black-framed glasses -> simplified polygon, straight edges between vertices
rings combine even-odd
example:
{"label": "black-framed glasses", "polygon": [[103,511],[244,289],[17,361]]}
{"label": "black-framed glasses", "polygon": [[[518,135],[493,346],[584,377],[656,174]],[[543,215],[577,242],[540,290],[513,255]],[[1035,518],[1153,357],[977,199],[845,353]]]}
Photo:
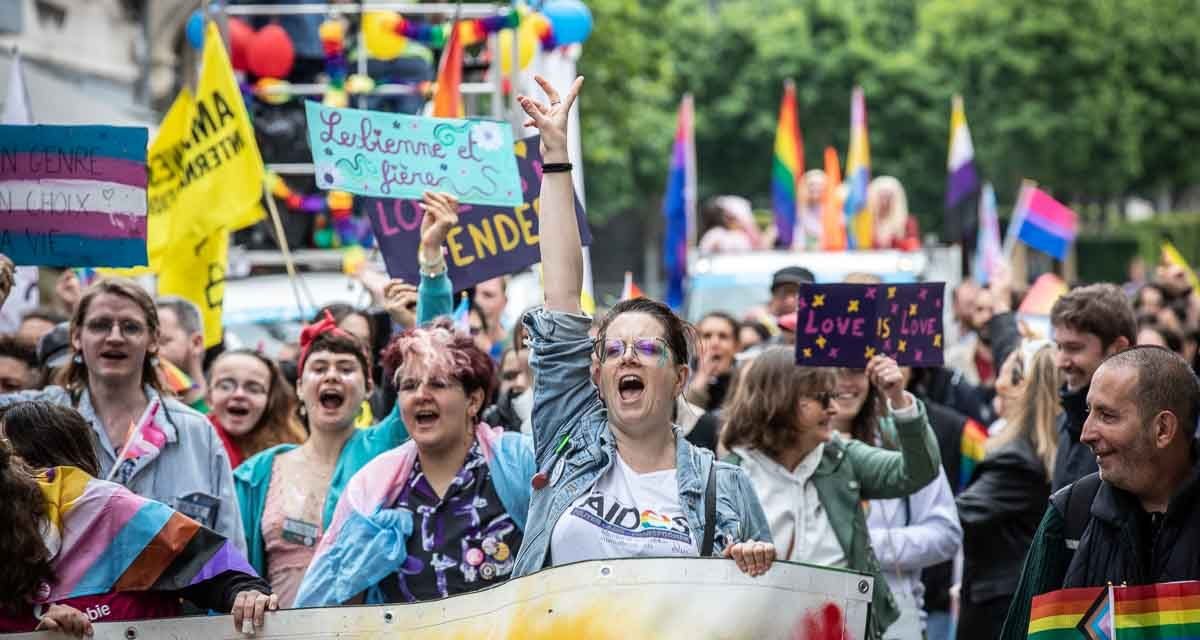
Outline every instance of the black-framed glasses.
{"label": "black-framed glasses", "polygon": [[138,337],[144,334],[146,330],[146,326],[139,322],[127,319],[118,321],[112,318],[94,318],[84,323],[84,327],[88,333],[98,336],[106,336],[110,334],[114,326],[118,327],[123,337],[128,338],[133,338]]}

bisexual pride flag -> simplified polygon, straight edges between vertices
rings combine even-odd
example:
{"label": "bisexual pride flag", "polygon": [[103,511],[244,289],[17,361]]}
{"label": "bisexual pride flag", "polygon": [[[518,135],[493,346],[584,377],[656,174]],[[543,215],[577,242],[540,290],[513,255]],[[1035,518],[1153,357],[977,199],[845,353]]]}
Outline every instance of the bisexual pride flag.
{"label": "bisexual pride flag", "polygon": [[19,265],[40,265],[66,267],[133,267],[147,264],[146,237],[147,222],[146,169],[148,131],[141,127],[19,125],[0,125],[0,251]]}
{"label": "bisexual pride flag", "polygon": [[684,283],[687,273],[688,246],[692,238],[695,215],[696,171],[693,125],[693,97],[688,93],[682,100],[679,109],[676,134],[673,145],[663,207],[665,226],[663,253],[664,263],[667,279],[667,304],[673,309],[678,309],[683,305]]}
{"label": "bisexual pride flag", "polygon": [[1054,257],[1060,261],[1065,260],[1069,249],[1073,243],[1078,229],[1077,214],[1038,188],[1033,183],[1027,182],[1022,187],[1008,234],[1006,251],[1010,256],[1013,240],[1019,240],[1031,247]]}
{"label": "bisexual pride flag", "polygon": [[793,243],[793,235],[796,227],[798,204],[798,184],[804,173],[803,142],[798,121],[798,111],[794,83],[790,80],[785,83],[784,94],[781,103],[775,141],[771,180],[772,203],[779,246],[790,248]]}

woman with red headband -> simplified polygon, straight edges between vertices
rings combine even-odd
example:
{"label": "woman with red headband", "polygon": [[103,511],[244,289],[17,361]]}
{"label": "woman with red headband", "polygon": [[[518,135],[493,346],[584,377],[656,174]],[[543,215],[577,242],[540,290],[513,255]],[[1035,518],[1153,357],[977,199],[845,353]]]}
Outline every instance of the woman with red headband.
{"label": "woman with red headband", "polygon": [[[236,470],[235,477],[250,562],[273,586],[283,607],[291,606],[305,571],[332,516],[338,497],[352,476],[375,457],[402,444],[409,437],[399,410],[393,410],[382,422],[368,429],[354,429],[359,408],[372,389],[367,344],[339,327],[332,317],[327,315],[301,333],[297,391],[301,402],[301,417],[306,421],[310,437],[301,445],[279,445],[253,456]],[[457,200],[445,194],[425,194],[422,244],[440,245],[457,219]],[[423,282],[416,315],[423,322],[427,311],[445,306],[426,299],[444,292]]]}

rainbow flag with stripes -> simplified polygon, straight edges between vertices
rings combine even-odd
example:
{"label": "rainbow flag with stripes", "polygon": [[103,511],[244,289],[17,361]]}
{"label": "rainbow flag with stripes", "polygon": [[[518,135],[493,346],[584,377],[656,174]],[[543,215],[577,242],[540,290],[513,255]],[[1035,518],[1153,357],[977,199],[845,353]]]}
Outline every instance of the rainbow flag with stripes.
{"label": "rainbow flag with stripes", "polygon": [[961,455],[959,481],[959,490],[965,489],[969,483],[976,467],[984,458],[986,454],[986,442],[988,438],[988,431],[983,425],[973,419],[967,418],[961,437]]}
{"label": "rainbow flag with stripes", "polygon": [[789,79],[785,84],[783,97],[781,103],[775,141],[771,185],[772,199],[778,242],[782,247],[791,247],[797,219],[798,203],[798,185],[804,173],[803,142],[798,121],[798,110],[794,83]]}
{"label": "rainbow flag with stripes", "polygon": [[1058,590],[1033,598],[1028,633],[1029,640],[1075,640],[1082,637],[1092,640],[1192,640],[1200,637],[1200,581],[1183,581],[1137,586],[1090,587]]}
{"label": "rainbow flag with stripes", "polygon": [[223,537],[161,503],[138,496],[120,485],[94,478],[83,471],[72,467],[60,467],[46,470],[37,480],[46,500],[48,527],[44,538],[52,555],[57,582],[51,586],[46,602],[120,591],[177,591],[203,582],[230,570],[257,576],[244,557]]}
{"label": "rainbow flag with stripes", "polygon": [[852,94],[850,143],[846,165],[845,179],[848,188],[843,209],[846,220],[848,249],[870,249],[873,245],[873,222],[871,213],[868,208],[867,193],[870,180],[870,160],[865,97],[861,87],[855,87]]}
{"label": "rainbow flag with stripes", "polygon": [[166,388],[176,395],[182,396],[198,387],[198,384],[180,368],[161,357],[159,359],[159,371],[160,377]]}

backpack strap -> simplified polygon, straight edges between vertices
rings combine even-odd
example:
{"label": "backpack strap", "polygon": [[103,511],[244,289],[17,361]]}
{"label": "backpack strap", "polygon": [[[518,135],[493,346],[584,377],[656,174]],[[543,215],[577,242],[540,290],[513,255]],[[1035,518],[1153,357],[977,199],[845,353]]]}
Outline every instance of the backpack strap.
{"label": "backpack strap", "polygon": [[716,501],[717,484],[716,479],[716,469],[717,463],[715,458],[710,465],[707,482],[707,488],[705,494],[705,515],[703,539],[700,551],[700,557],[708,557],[712,555],[715,537]]}
{"label": "backpack strap", "polygon": [[1078,547],[1081,539],[1091,519],[1090,509],[1101,483],[1099,472],[1084,477],[1054,494],[1051,498],[1052,503],[1064,517],[1064,541],[1068,549],[1074,552]]}

